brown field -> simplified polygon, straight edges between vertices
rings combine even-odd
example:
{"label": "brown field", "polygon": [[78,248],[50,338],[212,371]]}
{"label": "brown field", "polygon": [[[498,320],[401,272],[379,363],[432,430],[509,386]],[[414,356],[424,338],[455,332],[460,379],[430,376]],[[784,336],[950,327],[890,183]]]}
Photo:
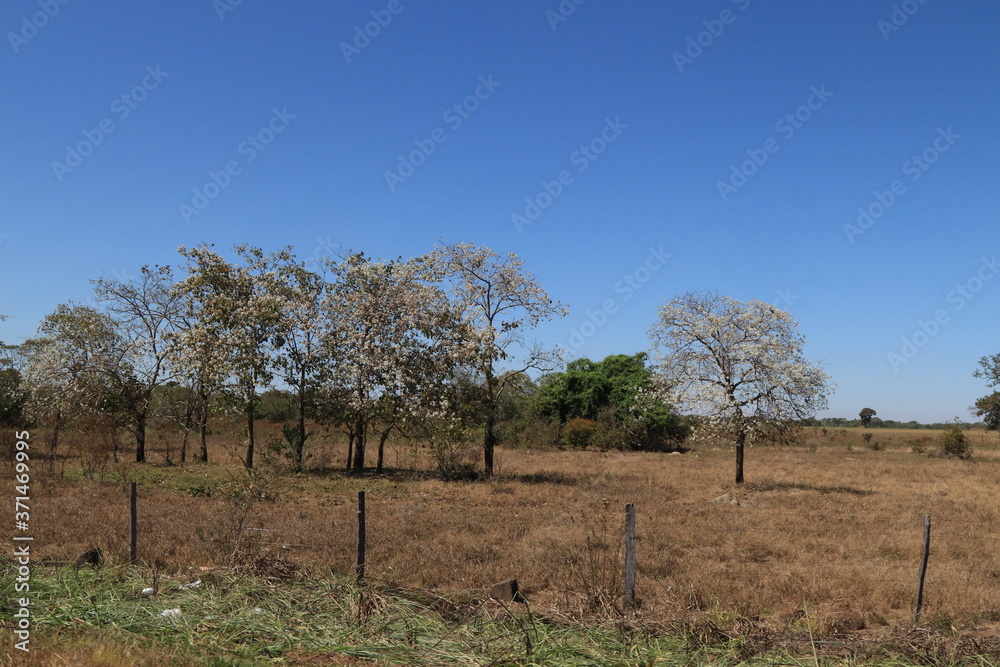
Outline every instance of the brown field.
{"label": "brown field", "polygon": [[[881,452],[865,447],[860,429],[809,429],[802,445],[748,449],[745,486],[733,485],[733,453],[728,447],[703,447],[681,454],[579,451],[499,450],[499,476],[492,481],[443,481],[432,475],[426,449],[393,446],[386,457],[391,470],[380,478],[347,476],[339,470],[344,454],[342,443],[328,443],[317,457],[336,469],[302,474],[263,472],[251,482],[222,446],[211,447],[212,464],[163,465],[163,439],[152,438],[152,465],[110,464],[86,478],[74,457],[45,475],[42,461],[34,461],[32,512],[36,557],[67,562],[93,546],[120,563],[127,556],[127,482],[139,483],[139,558],[169,570],[215,566],[236,549],[261,567],[345,574],[353,572],[357,490],[368,491],[368,575],[407,586],[453,592],[478,591],[501,579],[517,577],[534,608],[556,618],[602,618],[619,612],[624,504],[637,507],[639,615],[650,621],[756,618],[776,626],[787,625],[806,612],[820,633],[835,634],[844,618],[859,614],[869,629],[911,625],[925,513],[933,517],[932,542],[923,621],[944,632],[991,628],[1000,618],[1000,460],[996,433],[968,432],[976,456],[970,461],[950,460],[913,452],[914,446],[932,451],[940,431],[873,430]],[[214,439],[236,442],[235,426]],[[33,435],[35,457],[40,454],[42,433]],[[724,494],[732,495],[732,504],[709,502]],[[260,501],[240,504],[248,495]]]}

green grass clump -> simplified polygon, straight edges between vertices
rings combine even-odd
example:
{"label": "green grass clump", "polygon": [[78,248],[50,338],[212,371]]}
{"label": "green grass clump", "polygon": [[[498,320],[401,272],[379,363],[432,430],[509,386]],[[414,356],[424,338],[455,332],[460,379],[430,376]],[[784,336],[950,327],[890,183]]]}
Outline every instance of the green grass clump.
{"label": "green grass clump", "polygon": [[[630,665],[676,650],[677,642],[653,637],[626,638],[613,628],[544,623],[524,612],[481,601],[454,602],[429,593],[398,590],[379,584],[356,585],[353,581],[304,579],[285,581],[230,572],[204,575],[201,587],[184,589],[182,583],[194,577],[159,578],[154,596],[140,595],[150,583],[143,569],[122,567],[102,569],[64,569],[35,573],[33,584],[36,608],[35,639],[44,646],[75,647],[96,664],[105,664],[109,646],[154,653],[153,664],[208,665],[308,664],[312,656],[339,656],[344,661],[329,664],[358,664],[351,659],[387,664]],[[163,618],[163,610],[181,608],[180,617]]]}

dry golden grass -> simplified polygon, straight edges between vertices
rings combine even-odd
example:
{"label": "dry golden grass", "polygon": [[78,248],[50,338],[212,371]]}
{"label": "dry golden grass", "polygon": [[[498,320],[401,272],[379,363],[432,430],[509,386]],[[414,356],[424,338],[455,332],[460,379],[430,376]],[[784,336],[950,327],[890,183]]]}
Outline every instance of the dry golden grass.
{"label": "dry golden grass", "polygon": [[[408,446],[392,447],[386,459],[393,470],[380,478],[347,476],[338,471],[344,456],[342,443],[334,443],[327,455],[338,470],[254,480],[267,487],[249,515],[243,536],[243,547],[278,565],[347,574],[353,571],[357,490],[368,491],[368,575],[408,586],[451,591],[482,589],[499,580],[516,576],[535,607],[555,617],[580,618],[614,614],[620,592],[624,506],[631,501],[637,506],[640,614],[650,622],[725,617],[758,617],[791,628],[803,609],[819,634],[836,634],[844,609],[859,613],[870,627],[911,623],[922,543],[922,516],[932,515],[932,549],[926,587],[924,620],[942,629],[987,625],[1000,620],[1000,469],[996,434],[973,433],[976,458],[965,462],[912,453],[920,438],[937,438],[936,431],[875,430],[875,438],[888,446],[881,452],[865,448],[860,429],[814,429],[803,445],[783,448],[756,447],[747,451],[746,486],[733,485],[733,454],[728,447],[697,449],[682,455],[612,452],[499,450],[499,476],[491,482],[444,482],[425,472],[432,466],[425,451]],[[235,490],[248,488],[245,473],[215,444],[210,454],[225,463],[108,467],[105,481],[82,479],[77,462],[68,462],[65,477],[36,475],[32,495],[36,556],[66,562],[95,545],[119,562],[127,554],[127,481],[140,484],[140,558],[167,568],[206,567],[218,563],[231,544]],[[738,505],[709,502],[728,493]]]}

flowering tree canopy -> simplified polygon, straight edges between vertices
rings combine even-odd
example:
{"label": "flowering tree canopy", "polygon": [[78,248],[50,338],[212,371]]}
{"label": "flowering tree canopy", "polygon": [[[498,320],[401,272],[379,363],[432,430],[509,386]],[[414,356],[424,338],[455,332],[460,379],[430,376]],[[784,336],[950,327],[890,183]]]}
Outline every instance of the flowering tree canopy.
{"label": "flowering tree canopy", "polygon": [[503,256],[486,246],[475,246],[471,242],[439,247],[436,254],[450,281],[453,300],[471,329],[475,348],[468,362],[483,379],[486,417],[484,441],[485,474],[493,475],[493,455],[496,439],[494,431],[498,399],[517,377],[529,370],[552,371],[559,365],[561,358],[558,349],[547,349],[536,343],[528,344],[522,333],[538,326],[540,322],[567,315],[568,308],[550,298],[531,273],[524,271],[523,262],[513,253]]}
{"label": "flowering tree canopy", "polygon": [[307,265],[298,261],[290,254],[284,254],[277,265],[277,280],[274,287],[282,301],[281,317],[277,324],[276,367],[284,381],[296,394],[296,426],[292,429],[284,429],[291,451],[291,457],[297,469],[301,469],[304,463],[304,447],[309,434],[306,425],[306,413],[314,407],[317,394],[322,384],[330,379],[331,363],[327,348],[323,343],[334,325],[329,320],[330,313],[326,307],[329,291],[332,287],[322,276],[308,269]]}
{"label": "flowering tree canopy", "polygon": [[179,336],[182,365],[194,368],[207,385],[217,386],[229,378],[244,400],[247,422],[247,447],[244,462],[248,468],[253,468],[255,443],[254,425],[257,388],[272,381],[273,359],[270,346],[280,329],[283,305],[276,266],[288,258],[289,250],[265,255],[260,249],[241,244],[235,248],[244,263],[232,265],[205,245],[189,249],[182,247],[178,250],[189,261],[187,278],[177,286],[188,299],[190,324]]}
{"label": "flowering tree canopy", "polygon": [[117,407],[129,399],[128,394],[134,390],[136,385],[129,359],[131,349],[109,316],[91,307],[72,304],[61,304],[39,324],[36,338],[27,340],[21,347],[28,357],[24,372],[24,384],[31,398],[28,405],[32,417],[52,424],[50,447],[53,462],[61,428],[70,424],[108,416],[113,421],[117,416]]}
{"label": "flowering tree canopy", "polygon": [[440,289],[433,264],[427,256],[404,261],[376,261],[356,252],[333,266],[336,277],[328,304],[332,329],[326,343],[334,362],[333,387],[344,397],[345,419],[350,421],[354,441],[353,470],[360,472],[364,466],[366,435],[371,422],[378,416],[390,425],[394,423],[399,410],[419,411],[435,397],[435,389],[444,383],[452,369],[465,358],[467,346],[459,318],[455,316],[445,293]]}
{"label": "flowering tree canopy", "polygon": [[781,432],[789,422],[810,417],[827,406],[827,397],[833,386],[829,377],[819,366],[808,361],[803,354],[804,339],[796,330],[797,324],[788,313],[758,300],[743,302],[713,293],[688,293],[671,300],[661,307],[650,334],[659,368],[661,385],[669,401],[683,410],[716,420],[734,435],[737,455],[736,482],[743,483],[743,454],[745,442],[753,436],[767,438]]}
{"label": "flowering tree canopy", "polygon": [[156,267],[142,266],[140,278],[129,281],[104,278],[94,281],[96,296],[102,302],[128,348],[128,360],[136,382],[136,387],[126,408],[134,421],[133,430],[136,441],[136,462],[145,462],[146,427],[152,394],[155,388],[169,378],[169,368],[167,362],[171,352],[171,342],[167,334],[177,326],[181,314],[182,300],[174,287],[174,277],[169,267]]}

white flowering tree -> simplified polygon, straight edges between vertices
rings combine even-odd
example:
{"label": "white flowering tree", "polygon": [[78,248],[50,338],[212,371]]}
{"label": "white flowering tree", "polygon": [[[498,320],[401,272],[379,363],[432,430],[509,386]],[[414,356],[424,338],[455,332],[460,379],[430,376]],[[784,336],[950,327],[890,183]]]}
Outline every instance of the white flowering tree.
{"label": "white flowering tree", "polygon": [[146,429],[152,394],[160,384],[170,379],[167,361],[171,353],[171,341],[168,335],[177,325],[181,314],[182,300],[174,288],[174,278],[171,268],[142,266],[140,278],[129,281],[104,278],[94,281],[97,299],[103,304],[128,349],[127,358],[135,379],[134,391],[130,392],[128,404],[123,406],[130,414],[133,421],[132,428],[136,442],[136,462],[145,462]]}
{"label": "white flowering tree", "polygon": [[285,382],[296,394],[297,416],[295,427],[285,431],[294,464],[298,470],[303,467],[305,444],[309,435],[306,425],[307,414],[314,408],[317,394],[324,383],[330,381],[331,361],[327,346],[323,344],[333,325],[328,319],[327,298],[331,286],[321,277],[289,254],[284,256],[278,267],[277,293],[282,299],[282,315],[278,327],[276,366]]}
{"label": "white flowering tree", "polygon": [[54,463],[60,435],[65,427],[82,423],[101,424],[113,429],[117,424],[120,406],[130,400],[128,394],[134,390],[135,382],[129,362],[130,348],[110,317],[92,307],[72,304],[60,304],[53,312],[46,316],[38,328],[36,337],[28,340],[21,346],[27,357],[24,373],[24,384],[30,397],[28,405],[32,418],[50,425],[50,468]]}
{"label": "white flowering tree", "polygon": [[529,370],[552,371],[561,364],[559,349],[547,349],[538,343],[527,343],[523,332],[536,328],[541,322],[566,315],[569,311],[562,303],[552,300],[530,272],[525,271],[521,260],[513,253],[504,256],[487,247],[464,243],[439,246],[437,254],[449,281],[453,300],[471,330],[474,347],[466,362],[482,378],[485,419],[484,448],[484,470],[488,477],[494,472],[495,427],[499,400],[518,378]]}
{"label": "white flowering tree", "polygon": [[343,421],[347,422],[353,449],[349,456],[353,470],[360,473],[364,469],[367,435],[377,420],[383,426],[380,436],[380,453],[390,430],[398,424],[403,412],[419,413],[422,403],[434,395],[433,387],[442,382],[464,355],[465,340],[445,294],[437,284],[437,276],[428,257],[419,257],[404,261],[375,261],[358,252],[330,265],[336,277],[328,303],[331,331],[325,342],[335,365],[330,389],[343,400]]}
{"label": "white flowering tree", "polygon": [[222,389],[227,379],[228,367],[225,352],[217,343],[215,326],[202,316],[203,304],[179,283],[174,285],[174,291],[180,301],[181,311],[176,326],[165,335],[171,350],[167,360],[172,377],[176,378],[180,388],[172,400],[168,400],[162,412],[174,415],[174,421],[178,421],[186,431],[181,450],[181,463],[186,461],[187,438],[192,419],[196,417],[200,444],[197,459],[203,462],[208,462],[207,436],[209,418],[211,414],[211,398]]}
{"label": "white flowering tree", "polygon": [[797,324],[788,313],[758,300],[743,302],[713,293],[692,293],[671,299],[659,309],[658,318],[650,331],[661,384],[667,400],[687,412],[708,418],[731,434],[735,441],[736,457],[736,483],[744,483],[744,446],[755,437],[765,439],[783,430],[791,421],[811,417],[826,406],[833,384],[819,366],[808,361],[803,354],[804,339],[796,330]]}
{"label": "white flowering tree", "polygon": [[197,371],[206,386],[216,386],[228,377],[244,403],[247,427],[247,441],[244,465],[253,469],[255,445],[254,425],[258,387],[268,385],[273,378],[273,341],[280,332],[283,303],[280,293],[277,266],[288,259],[288,250],[266,255],[258,248],[240,244],[235,250],[243,261],[242,265],[229,263],[206,245],[188,249],[180,247],[179,252],[188,259],[188,277],[177,286],[189,299],[189,315],[194,315],[189,327],[178,336],[179,347],[186,352],[187,358],[182,364]]}

